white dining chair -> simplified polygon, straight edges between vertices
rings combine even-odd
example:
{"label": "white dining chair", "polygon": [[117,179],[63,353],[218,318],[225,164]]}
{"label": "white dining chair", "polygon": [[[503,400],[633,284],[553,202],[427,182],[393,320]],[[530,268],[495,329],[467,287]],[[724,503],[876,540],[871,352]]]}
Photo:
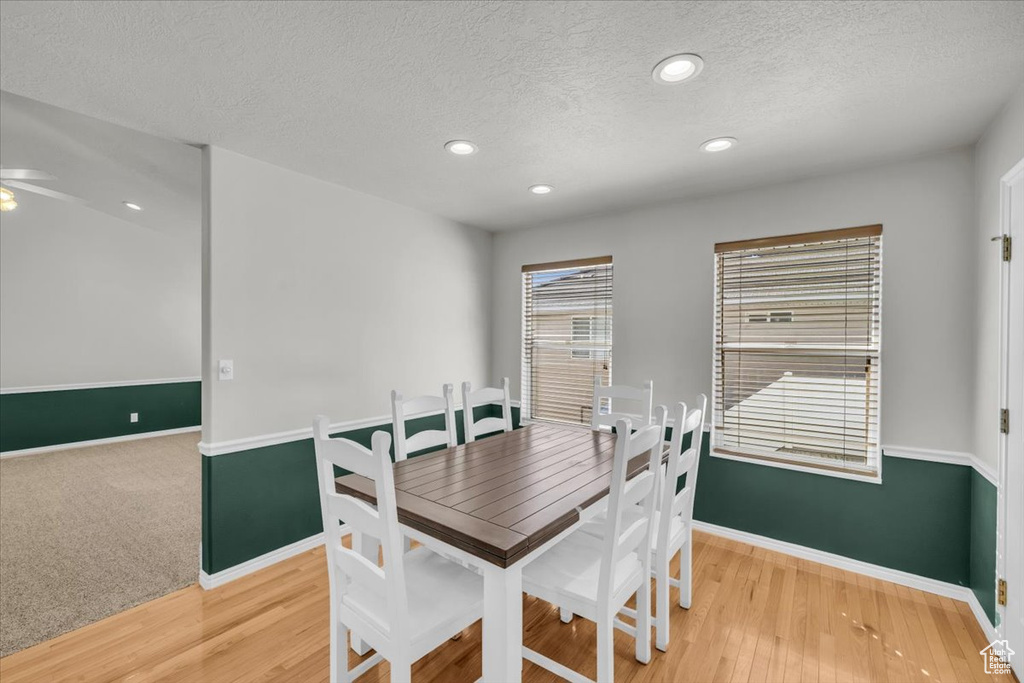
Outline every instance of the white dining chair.
{"label": "white dining chair", "polygon": [[[664,651],[668,648],[670,623],[669,586],[679,588],[679,606],[689,609],[692,599],[692,515],[703,436],[703,422],[708,398],[702,393],[697,400],[699,407],[688,411],[686,404],[679,402],[673,411],[673,431],[667,461],[659,478],[660,489],[654,519],[654,533],[652,541],[652,570],[656,581],[655,617],[657,649]],[[605,532],[603,517],[599,516],[581,527],[582,532],[602,538]],[[678,579],[670,577],[670,560],[680,553],[680,570]],[[683,453],[683,445],[690,434],[689,447]],[[623,610],[627,616],[635,616],[632,610]],[[681,479],[685,486],[677,491]],[[566,621],[564,613],[561,620]]]}
{"label": "white dining chair", "polygon": [[[509,377],[504,377],[501,388],[483,388],[473,392],[471,383],[467,381],[462,383],[464,432],[466,444],[475,441],[476,437],[485,434],[502,431],[509,432],[513,430],[509,384]],[[502,409],[502,417],[486,417],[475,421],[473,413],[476,406],[499,404]]]}
{"label": "white dining chair", "polygon": [[[398,525],[389,435],[381,430],[372,435],[372,452],[351,441],[329,437],[329,419],[318,415],[313,428],[330,589],[330,682],[350,682],[384,659],[390,661],[392,682],[410,682],[412,663],[483,617],[483,586],[479,576],[421,546],[403,553]],[[374,480],[377,509],[361,500],[335,492],[335,466]],[[383,552],[383,568],[341,544],[340,526],[343,520],[352,530],[380,539]],[[350,670],[348,666],[348,635],[350,628],[377,653]]]}
{"label": "white dining chair", "polygon": [[[395,462],[405,460],[409,454],[433,447],[442,446],[453,447],[457,445],[457,436],[452,384],[443,384],[443,396],[421,396],[406,400],[398,390],[392,390],[391,395],[394,440]],[[423,430],[407,437],[405,421],[439,411],[443,414],[445,427],[443,430]]]}
{"label": "white dining chair", "polygon": [[[618,628],[634,636],[636,660],[649,663],[651,655],[650,633],[651,625],[650,609],[652,520],[656,498],[657,473],[660,466],[665,424],[665,409],[659,405],[654,424],[642,427],[634,433],[629,419],[618,420],[609,499],[602,539],[577,530],[560,541],[523,569],[524,592],[597,623],[597,682],[612,683],[614,675],[613,629]],[[588,681],[582,675],[529,648],[523,647],[524,658],[570,681]],[[627,465],[631,459],[648,452],[647,468],[627,481]],[[635,627],[617,618],[629,599],[635,595],[637,607]]]}
{"label": "white dining chair", "polygon": [[[609,431],[619,419],[628,418],[635,427],[639,424],[647,425],[651,423],[653,411],[653,381],[646,381],[641,389],[623,385],[604,385],[600,375],[595,375],[593,390],[594,395],[591,422],[591,429]],[[621,406],[621,401],[630,401],[639,412],[616,410],[616,406]],[[602,412],[601,408],[603,399],[608,401],[608,412]]]}

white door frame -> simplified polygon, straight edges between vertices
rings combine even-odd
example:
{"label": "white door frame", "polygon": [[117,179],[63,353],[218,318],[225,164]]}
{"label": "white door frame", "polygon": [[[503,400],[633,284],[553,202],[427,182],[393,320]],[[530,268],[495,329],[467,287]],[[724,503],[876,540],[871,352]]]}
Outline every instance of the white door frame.
{"label": "white door frame", "polygon": [[[1012,235],[1013,258],[1009,263],[1000,261],[1000,274],[999,387],[998,408],[1005,408],[1009,405],[1010,389],[1009,359],[1015,354],[1019,358],[1024,352],[1024,339],[1010,337],[1010,303],[1011,267],[1018,278],[1024,276],[1024,272],[1020,272],[1024,264],[1024,237],[1019,230],[1012,230],[1010,205],[1012,185],[1024,174],[1024,159],[1022,159],[1000,180],[999,235]],[[997,563],[994,589],[998,592],[998,578],[1006,576],[1006,546],[1007,502],[1006,496],[1008,455],[1011,435],[1018,436],[1024,420],[1024,414],[1011,415],[1011,434],[998,434],[998,461],[999,483],[997,493]],[[997,623],[996,630],[999,638],[1005,638],[1006,608],[996,604]],[[1012,590],[1019,591],[1024,590],[1024,586],[1013,586]],[[1021,302],[1013,302],[1019,310]]]}

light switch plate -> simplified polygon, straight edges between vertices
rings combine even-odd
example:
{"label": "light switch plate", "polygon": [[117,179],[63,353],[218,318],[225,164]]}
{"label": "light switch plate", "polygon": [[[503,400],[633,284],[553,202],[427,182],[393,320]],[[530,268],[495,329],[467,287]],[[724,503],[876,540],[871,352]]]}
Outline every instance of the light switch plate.
{"label": "light switch plate", "polygon": [[219,380],[233,380],[233,360],[219,360]]}
{"label": "light switch plate", "polygon": [[137,423],[139,420],[139,414],[136,412],[132,412],[134,413],[130,413],[130,422],[133,423]]}

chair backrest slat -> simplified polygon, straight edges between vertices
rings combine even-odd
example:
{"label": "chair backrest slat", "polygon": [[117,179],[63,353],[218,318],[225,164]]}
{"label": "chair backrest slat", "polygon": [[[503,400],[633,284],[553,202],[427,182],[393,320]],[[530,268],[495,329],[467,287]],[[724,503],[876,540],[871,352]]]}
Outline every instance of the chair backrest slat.
{"label": "chair backrest slat", "polygon": [[[484,388],[474,391],[470,382],[463,382],[462,386],[463,402],[463,418],[466,443],[471,443],[480,435],[498,431],[510,432],[513,428],[509,387],[509,377],[504,377],[501,388]],[[478,420],[474,419],[474,408],[481,405],[500,404],[502,409],[502,418],[488,417]]]}
{"label": "chair backrest slat", "polygon": [[[647,425],[651,423],[653,412],[653,381],[647,381],[642,388],[638,388],[622,385],[604,385],[601,375],[594,375],[594,394],[591,418],[591,428],[595,430],[614,427],[618,419],[628,418],[634,426]],[[616,403],[615,400],[632,402],[638,409],[638,413],[633,413],[615,409],[622,403]],[[601,413],[602,400],[608,400],[609,412]]]}
{"label": "chair backrest slat", "polygon": [[474,437],[481,434],[487,434],[493,432],[503,431],[505,427],[505,423],[504,418],[494,417],[487,417],[475,421],[474,426]]}
{"label": "chair backrest slat", "polygon": [[687,511],[691,506],[693,501],[692,498],[695,488],[688,484],[675,495],[672,501],[672,509],[671,511],[673,515],[679,515]]}
{"label": "chair backrest slat", "polygon": [[[425,449],[444,445],[450,447],[449,433],[445,430],[424,430],[406,438],[403,454],[406,459],[409,454],[418,452]],[[400,460],[396,456],[396,461]]]}
{"label": "chair backrest slat", "polygon": [[[391,391],[392,417],[394,438],[395,462],[405,460],[409,454],[428,448],[444,445],[454,447],[457,443],[453,394],[453,385],[446,383],[443,387],[443,396],[423,396],[406,399],[396,390]],[[445,426],[443,430],[424,430],[407,437],[406,420],[435,413],[440,410],[443,414]]]}
{"label": "chair backrest slat", "polygon": [[[371,437],[372,451],[354,442],[340,438],[332,439],[329,434],[329,420],[322,415],[314,419],[313,427],[323,522],[326,538],[328,569],[332,600],[341,600],[347,591],[371,591],[384,595],[387,603],[388,638],[403,639],[409,616],[405,579],[402,536],[398,525],[392,462],[389,454],[391,438],[386,431],[375,432]],[[341,544],[338,531],[343,522],[354,530],[379,539],[384,561],[383,569],[373,567],[372,563]],[[376,492],[376,509],[356,499],[336,493],[335,466],[373,480]]]}
{"label": "chair backrest slat", "polygon": [[655,484],[655,475],[648,471],[644,471],[627,482],[623,495],[623,505],[634,505],[640,503],[648,494],[650,488]]}
{"label": "chair backrest slat", "polygon": [[339,520],[343,520],[350,526],[375,538],[381,535],[381,521],[377,510],[364,502],[351,496],[335,493],[327,493],[327,503],[331,515]]}
{"label": "chair backrest slat", "polygon": [[690,448],[680,457],[679,471],[685,473],[691,471],[696,464],[697,452],[696,448]]}
{"label": "chair backrest slat", "polygon": [[644,535],[648,533],[649,529],[649,520],[645,519],[641,519],[634,522],[627,528],[620,533],[617,541],[616,554],[619,559],[625,556],[631,552],[635,552],[640,545]]}
{"label": "chair backrest slat", "polygon": [[683,425],[683,432],[688,433],[693,432],[698,429],[702,429],[703,423],[703,408],[696,408],[689,411]]}
{"label": "chair backrest slat", "polygon": [[358,553],[342,546],[334,557],[334,561],[343,574],[354,586],[356,590],[371,590],[378,595],[386,595],[388,585],[385,572],[379,567]]}
{"label": "chair backrest slat", "polygon": [[472,392],[472,397],[474,405],[493,403],[498,403],[502,401],[504,397],[504,393],[502,388],[497,388],[487,387]]}
{"label": "chair backrest slat", "polygon": [[[650,521],[653,515],[655,500],[655,474],[660,466],[666,419],[666,410],[660,406],[655,412],[654,424],[643,426],[634,433],[629,419],[620,419],[616,424],[616,444],[613,458],[612,479],[604,533],[605,545],[599,575],[599,595],[609,595],[615,569],[621,559],[632,552],[637,552],[641,558],[650,553],[652,530]],[[628,464],[631,459],[646,452],[648,456],[647,468],[627,481]],[[631,506],[641,506],[643,514],[626,529],[622,528],[623,512]]]}

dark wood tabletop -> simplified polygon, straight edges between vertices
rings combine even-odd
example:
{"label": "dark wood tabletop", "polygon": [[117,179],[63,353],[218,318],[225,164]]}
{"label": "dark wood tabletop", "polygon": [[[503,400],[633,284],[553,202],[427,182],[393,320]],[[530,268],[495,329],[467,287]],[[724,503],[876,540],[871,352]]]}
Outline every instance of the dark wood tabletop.
{"label": "dark wood tabletop", "polygon": [[[579,511],[607,496],[610,486],[612,462],[616,436],[583,428],[534,423],[516,430],[394,464],[394,474],[399,521],[504,568],[511,565],[579,519]],[[375,503],[374,482],[359,475],[346,475],[336,480],[337,491]],[[630,462],[630,475],[645,468],[648,460],[640,456]]]}

